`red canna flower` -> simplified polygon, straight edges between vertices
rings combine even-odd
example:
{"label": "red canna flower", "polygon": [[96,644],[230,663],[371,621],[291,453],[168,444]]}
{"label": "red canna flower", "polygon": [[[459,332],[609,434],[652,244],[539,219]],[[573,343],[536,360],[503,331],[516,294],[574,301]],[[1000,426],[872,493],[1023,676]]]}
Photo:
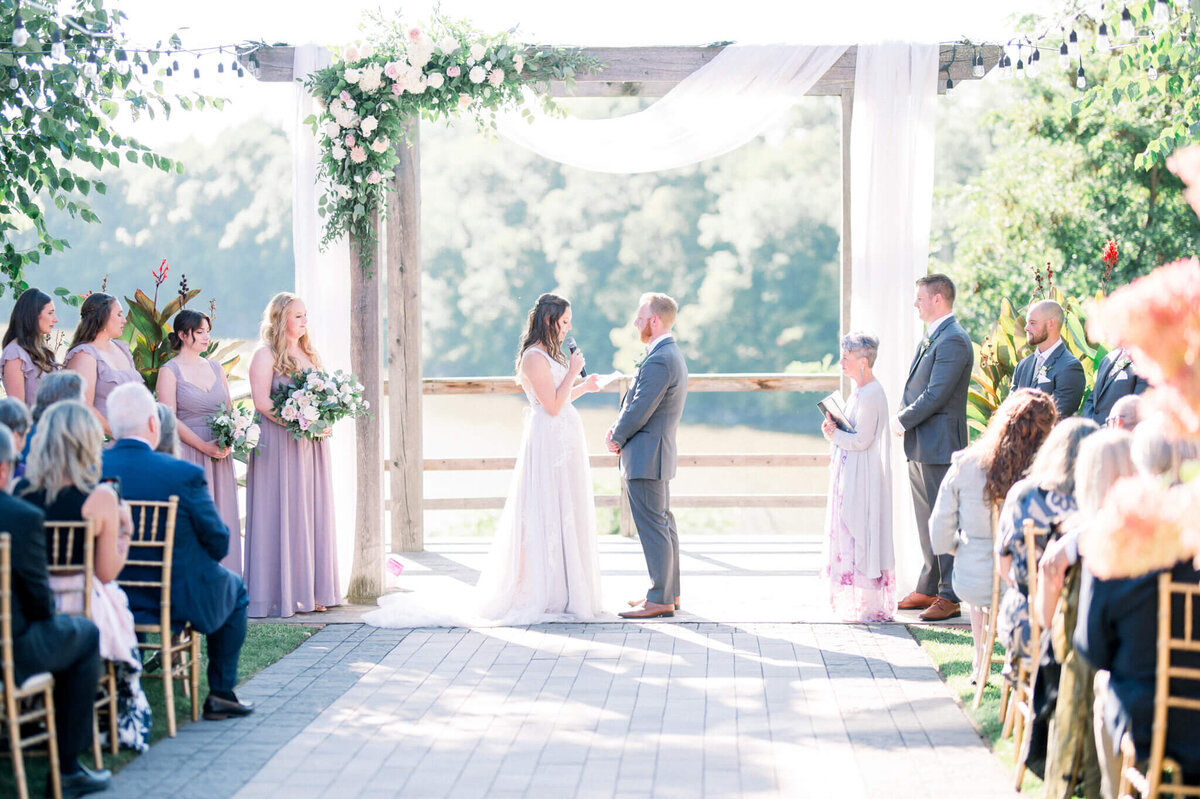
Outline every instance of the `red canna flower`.
{"label": "red canna flower", "polygon": [[1115,239],[1109,239],[1104,246],[1102,253],[1102,260],[1111,267],[1116,265],[1119,257],[1118,245]]}

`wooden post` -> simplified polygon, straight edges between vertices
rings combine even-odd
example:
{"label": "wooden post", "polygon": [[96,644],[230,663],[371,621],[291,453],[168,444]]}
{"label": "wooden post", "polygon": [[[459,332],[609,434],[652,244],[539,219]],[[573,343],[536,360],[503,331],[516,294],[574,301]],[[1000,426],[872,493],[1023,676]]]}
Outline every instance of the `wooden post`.
{"label": "wooden post", "polygon": [[[358,460],[355,523],[355,545],[351,576],[346,596],[352,603],[372,603],[383,593],[384,581],[383,557],[382,476],[379,468],[361,468],[382,463],[382,385],[380,339],[380,287],[382,283],[378,253],[369,272],[363,269],[357,242],[350,242],[350,259],[351,307],[350,311],[351,367],[364,386],[364,397],[370,404],[371,414],[355,420],[355,434]],[[370,220],[374,230],[379,231],[379,216],[377,211]]]}
{"label": "wooden post", "polygon": [[[854,90],[852,86],[841,91],[841,123],[842,209],[840,292],[839,353],[840,355],[840,338],[849,332],[851,303],[852,277],[851,202],[851,134]],[[844,396],[850,392],[850,383],[847,376],[841,375],[841,391]]]}
{"label": "wooden post", "polygon": [[421,321],[420,199],[418,138],[420,125],[413,121],[408,123],[407,141],[395,144],[400,160],[394,170],[395,191],[389,193],[386,225],[388,292],[387,296],[388,330],[388,353],[391,520],[391,549],[395,552],[423,551],[423,490]]}

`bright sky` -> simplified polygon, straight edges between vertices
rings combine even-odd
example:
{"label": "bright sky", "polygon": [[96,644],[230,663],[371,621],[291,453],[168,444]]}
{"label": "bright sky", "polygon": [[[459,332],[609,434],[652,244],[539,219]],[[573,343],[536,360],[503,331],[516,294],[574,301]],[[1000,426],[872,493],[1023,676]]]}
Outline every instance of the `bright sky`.
{"label": "bright sky", "polygon": [[[1008,41],[1019,14],[1056,12],[1062,0],[853,0],[849,2],[798,0],[610,0],[594,3],[565,3],[560,0],[441,0],[442,14],[469,19],[482,30],[506,30],[517,25],[524,41],[550,44],[613,45],[702,44],[719,41],[813,43],[858,43],[888,39],[936,41]],[[358,27],[364,10],[381,7],[387,10],[403,8],[407,19],[418,25],[428,17],[435,3],[430,0],[336,0],[208,0],[202,3],[179,0],[113,0],[130,17],[126,27],[135,44],[151,44],[179,29],[185,45],[195,47],[254,40],[300,44],[340,44],[364,37]],[[278,84],[262,85],[251,79],[217,78],[214,61],[207,65],[200,61],[201,81],[191,78],[191,66],[183,66],[183,86],[232,100],[225,112],[188,115],[186,124],[138,124],[135,133],[152,145],[191,135],[212,141],[227,127],[259,115],[286,129],[292,126],[293,92]]]}

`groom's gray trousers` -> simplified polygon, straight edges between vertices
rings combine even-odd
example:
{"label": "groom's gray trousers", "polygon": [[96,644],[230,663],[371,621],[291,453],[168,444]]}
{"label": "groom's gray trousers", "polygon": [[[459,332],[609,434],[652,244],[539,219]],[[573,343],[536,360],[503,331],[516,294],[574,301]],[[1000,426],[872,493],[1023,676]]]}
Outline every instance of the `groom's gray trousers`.
{"label": "groom's gray trousers", "polygon": [[646,594],[647,601],[659,604],[673,604],[680,593],[679,548],[678,534],[674,515],[669,511],[669,482],[665,480],[649,479],[627,479],[626,484],[631,510],[653,585]]}

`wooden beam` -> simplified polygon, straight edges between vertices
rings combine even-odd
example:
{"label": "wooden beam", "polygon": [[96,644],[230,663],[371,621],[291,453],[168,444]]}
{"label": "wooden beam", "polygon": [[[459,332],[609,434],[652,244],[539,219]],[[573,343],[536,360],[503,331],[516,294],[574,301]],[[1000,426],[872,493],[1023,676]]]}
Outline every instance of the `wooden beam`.
{"label": "wooden beam", "polygon": [[[750,467],[754,468],[775,467],[828,467],[830,459],[827,453],[698,453],[678,455],[677,462],[679,467]],[[515,468],[516,457],[461,457],[459,458],[424,459],[424,471],[471,471],[504,470]],[[619,455],[589,455],[590,468],[617,468]]]}
{"label": "wooden beam", "polygon": [[[598,72],[576,76],[574,89],[569,89],[561,82],[549,83],[550,94],[560,97],[617,96],[663,96],[681,80],[709,62],[723,49],[722,45],[700,46],[622,47],[580,47],[583,54],[596,58],[602,65]],[[994,67],[1003,48],[996,45],[948,45],[941,45],[938,90],[943,94],[946,75],[950,76],[956,84],[977,79],[971,72],[977,48],[982,53],[986,72]],[[247,55],[239,55],[239,61],[259,80],[265,82],[291,82],[293,78],[293,46],[260,47],[254,54],[259,66],[255,67]],[[838,96],[854,86],[857,46],[851,46],[807,93],[816,96]],[[534,45],[526,49],[533,52],[546,47]]]}
{"label": "wooden beam", "polygon": [[419,125],[411,120],[407,127],[408,141],[395,144],[400,160],[393,172],[394,185],[387,198],[386,244],[387,248],[388,369],[389,385],[388,405],[390,441],[391,551],[423,551],[422,415],[421,410],[422,387],[420,289],[421,270],[420,241]]}
{"label": "wooden beam", "polygon": [[[355,420],[355,433],[357,462],[357,493],[355,499],[355,546],[347,597],[353,603],[370,603],[384,592],[383,514],[382,474],[378,469],[368,466],[382,461],[382,416],[383,378],[381,371],[380,333],[381,329],[380,306],[381,284],[377,253],[375,268],[369,273],[362,268],[358,242],[350,242],[350,310],[351,368],[363,384],[365,398],[374,412]],[[379,219],[376,212],[371,221],[377,231]]]}
{"label": "wooden beam", "polygon": [[[708,374],[694,374],[689,376],[688,391],[693,392],[793,391],[814,392],[835,391],[839,385],[839,377],[835,374],[745,373]],[[482,394],[521,394],[524,390],[510,377],[462,377],[458,378],[426,378],[423,382],[423,392],[428,395]],[[601,390],[607,393],[619,393],[625,389],[615,381]]]}
{"label": "wooden beam", "polygon": [[[671,495],[671,507],[708,508],[825,508],[827,497],[823,494],[760,494],[756,495]],[[495,510],[504,508],[506,497],[461,497],[429,498],[425,500],[425,510]],[[594,499],[596,508],[617,508],[620,499],[619,495],[596,495]]]}

